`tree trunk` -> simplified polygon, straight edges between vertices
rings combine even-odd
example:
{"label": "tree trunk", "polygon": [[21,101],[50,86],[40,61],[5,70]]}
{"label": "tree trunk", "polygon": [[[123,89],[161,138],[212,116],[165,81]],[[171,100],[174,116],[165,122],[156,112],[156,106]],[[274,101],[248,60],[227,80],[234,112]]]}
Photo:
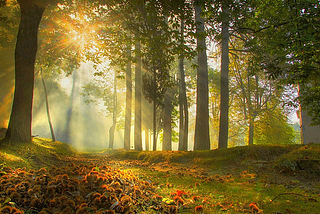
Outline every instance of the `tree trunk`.
{"label": "tree trunk", "polygon": [[142,147],[141,126],[141,107],[142,87],[142,73],[141,64],[142,66],[140,51],[141,47],[139,41],[136,45],[136,52],[137,62],[135,72],[135,114],[134,133],[134,142],[135,150],[140,151],[142,151]]}
{"label": "tree trunk", "polygon": [[[153,149],[152,149],[153,151],[157,151],[157,104],[155,99],[153,99],[153,115],[152,119],[153,125]],[[156,98],[156,92],[152,92],[154,93],[154,98]],[[154,79],[156,79],[155,76]]]}
{"label": "tree trunk", "polygon": [[[124,137],[124,148],[125,150],[129,150],[130,148],[130,142],[131,126],[131,122],[132,102],[132,84],[131,65],[131,61],[129,60],[127,64],[126,71],[126,107],[125,118]],[[128,59],[131,55],[131,46],[128,46],[128,49],[127,51]]]}
{"label": "tree trunk", "polygon": [[145,150],[148,151],[150,150],[150,144],[149,135],[149,131],[147,127],[145,129]]}
{"label": "tree trunk", "polygon": [[221,98],[220,105],[220,122],[219,137],[218,148],[227,148],[228,144],[228,121],[229,99],[229,88],[228,84],[229,64],[229,17],[228,19],[229,14],[228,7],[227,3],[223,2],[222,5],[222,12],[223,16],[222,25],[222,45],[221,68],[221,74],[220,87],[221,95],[220,100]]}
{"label": "tree trunk", "polygon": [[[181,151],[186,151],[188,148],[188,107],[186,93],[186,87],[184,69],[184,59],[183,54],[181,54],[179,60],[179,72],[180,76],[179,87],[179,112],[180,116],[179,123],[179,145],[178,150]],[[181,20],[181,46],[183,46],[184,42],[184,22],[185,21]]]}
{"label": "tree trunk", "polygon": [[34,69],[37,50],[37,41],[38,27],[42,17],[45,8],[40,7],[36,4],[29,1],[20,1],[19,2],[21,10],[21,18],[17,38],[15,53],[15,87],[13,104],[7,132],[6,133],[6,139],[11,142],[31,142],[32,107],[34,82]]}
{"label": "tree trunk", "polygon": [[71,143],[71,137],[70,139],[71,133],[71,122],[73,119],[73,112],[75,95],[76,87],[76,83],[79,84],[78,81],[79,81],[78,72],[79,72],[78,70],[74,70],[72,73],[73,77],[72,87],[70,97],[69,107],[66,113],[66,122],[63,136],[61,140],[66,143]]}
{"label": "tree trunk", "polygon": [[110,129],[109,130],[109,148],[113,149],[114,145],[114,136],[116,127],[117,119],[117,83],[116,72],[115,70],[114,79],[114,86],[113,103],[113,123]]}
{"label": "tree trunk", "polygon": [[55,135],[53,127],[51,120],[49,105],[48,98],[47,90],[43,75],[42,74],[42,70],[41,68],[41,73],[40,73],[44,89],[46,108],[47,116],[50,129],[52,140],[54,143],[56,140]]}
{"label": "tree trunk", "polygon": [[209,125],[209,120],[208,97],[208,72],[207,61],[206,46],[204,26],[204,20],[201,16],[202,10],[200,4],[199,6],[199,1],[196,1],[195,6],[195,11],[197,27],[197,40],[198,58],[197,81],[197,95],[196,118],[195,135],[194,146],[194,150],[210,150]]}
{"label": "tree trunk", "polygon": [[168,88],[165,94],[164,101],[164,107],[163,130],[163,139],[162,150],[165,151],[171,151],[172,149],[172,144],[171,140],[172,138],[172,132],[171,119],[173,107],[172,104],[172,95],[173,93],[171,88]]}
{"label": "tree trunk", "polygon": [[248,145],[253,145],[254,129],[254,119],[249,116],[250,117],[249,122],[249,134],[248,141]]}

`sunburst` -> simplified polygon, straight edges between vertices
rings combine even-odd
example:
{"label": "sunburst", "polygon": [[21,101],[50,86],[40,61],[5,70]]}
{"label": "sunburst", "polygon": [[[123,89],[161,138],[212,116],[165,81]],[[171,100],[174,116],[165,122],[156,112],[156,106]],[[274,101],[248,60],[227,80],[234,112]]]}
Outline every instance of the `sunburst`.
{"label": "sunburst", "polygon": [[45,57],[55,57],[57,61],[65,59],[69,60],[71,62],[70,58],[76,58],[77,63],[87,60],[89,58],[97,57],[102,47],[103,43],[99,35],[103,26],[99,14],[95,12],[96,8],[92,7],[88,7],[79,3],[78,3],[71,6],[58,4],[56,8],[50,11],[49,14],[44,17],[40,30],[41,42],[41,49],[47,56]]}

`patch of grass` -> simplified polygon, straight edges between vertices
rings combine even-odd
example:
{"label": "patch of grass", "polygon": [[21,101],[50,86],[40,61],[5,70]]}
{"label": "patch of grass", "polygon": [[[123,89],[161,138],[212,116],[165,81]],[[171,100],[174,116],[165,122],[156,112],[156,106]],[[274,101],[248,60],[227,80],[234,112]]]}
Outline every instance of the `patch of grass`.
{"label": "patch of grass", "polygon": [[57,164],[62,162],[61,158],[66,156],[71,157],[77,154],[68,144],[57,142],[51,142],[50,140],[38,138],[34,138],[32,142],[28,143],[21,143],[17,144],[11,143],[2,144],[0,148],[0,161],[1,163],[13,168],[21,168],[25,167],[28,169],[37,169]]}

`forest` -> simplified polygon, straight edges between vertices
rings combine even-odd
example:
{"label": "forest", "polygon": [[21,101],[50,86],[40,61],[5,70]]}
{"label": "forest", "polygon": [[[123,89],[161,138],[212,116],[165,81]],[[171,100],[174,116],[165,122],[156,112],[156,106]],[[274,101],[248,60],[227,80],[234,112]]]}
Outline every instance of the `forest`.
{"label": "forest", "polygon": [[0,0],[0,194],[0,213],[290,213],[316,213],[320,211],[319,161],[320,89],[319,85],[320,67],[320,0],[52,0]]}

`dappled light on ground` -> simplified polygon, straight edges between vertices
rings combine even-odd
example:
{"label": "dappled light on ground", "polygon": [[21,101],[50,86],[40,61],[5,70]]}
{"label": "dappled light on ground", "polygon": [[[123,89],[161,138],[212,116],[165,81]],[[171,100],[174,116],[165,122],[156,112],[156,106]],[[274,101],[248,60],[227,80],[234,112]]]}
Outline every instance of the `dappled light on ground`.
{"label": "dappled light on ground", "polygon": [[[106,150],[102,152],[84,153],[79,153],[75,151],[66,144],[58,142],[54,143],[43,139],[35,138],[33,143],[19,145],[8,145],[1,149],[1,154],[9,154],[21,159],[14,161],[1,155],[0,180],[0,213],[77,213],[203,213],[207,214],[216,213],[310,213],[320,209],[319,204],[320,197],[319,180],[317,167],[314,163],[319,154],[319,149],[317,145],[281,147],[269,147],[265,146],[253,147],[242,147],[223,150],[191,152],[141,152],[118,150]],[[298,163],[305,169],[297,167],[287,168]]]}

